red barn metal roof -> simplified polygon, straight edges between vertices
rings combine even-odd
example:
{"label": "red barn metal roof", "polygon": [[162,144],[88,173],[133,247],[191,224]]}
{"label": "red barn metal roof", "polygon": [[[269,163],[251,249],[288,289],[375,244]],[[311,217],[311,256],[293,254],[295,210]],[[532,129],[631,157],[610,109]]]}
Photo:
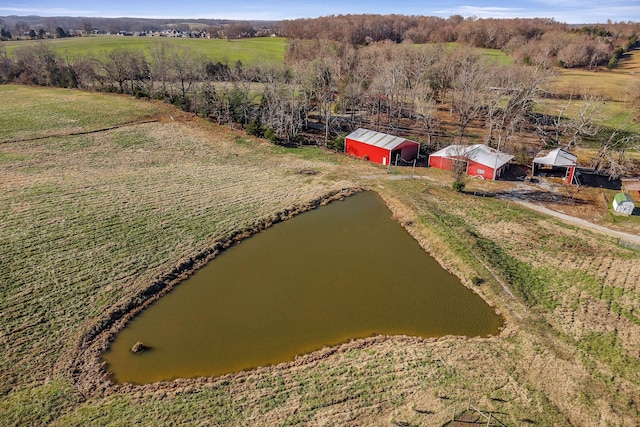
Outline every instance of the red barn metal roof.
{"label": "red barn metal roof", "polygon": [[347,138],[391,151],[406,142],[413,143],[419,145],[418,143],[404,138],[366,129],[360,128],[345,137]]}

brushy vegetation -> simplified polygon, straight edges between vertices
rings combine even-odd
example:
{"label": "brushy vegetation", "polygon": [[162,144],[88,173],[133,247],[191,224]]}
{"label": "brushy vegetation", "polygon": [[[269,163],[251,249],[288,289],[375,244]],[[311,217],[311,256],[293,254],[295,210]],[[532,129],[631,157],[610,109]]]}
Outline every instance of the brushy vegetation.
{"label": "brushy vegetation", "polygon": [[[401,179],[401,174],[387,175],[385,169],[320,149],[278,147],[183,115],[177,110],[124,97],[89,95],[77,91],[6,87],[1,89],[26,99],[0,140],[0,249],[2,294],[0,298],[0,425],[197,424],[207,422],[220,425],[383,424],[442,425],[470,400],[508,425],[634,425],[638,418],[640,327],[636,316],[639,301],[640,253],[620,247],[612,240],[558,222],[495,198],[473,196],[475,191],[502,190],[510,184],[470,181],[462,194],[451,190],[452,177],[438,170],[417,170],[428,179]],[[88,395],[69,370],[82,335],[104,320],[105,311],[132,298],[156,278],[225,237],[279,211],[304,203],[336,189],[361,185],[376,189],[415,238],[505,316],[506,328],[498,337],[426,340],[404,337],[380,337],[361,340],[298,358],[295,362],[217,378],[137,387],[104,396]],[[9,140],[45,136],[50,123],[45,105],[58,104],[57,118],[74,117],[77,109],[102,110],[71,129],[53,129],[67,135],[14,143]],[[157,117],[157,122],[124,126],[139,107],[139,118]],[[6,102],[0,106],[0,117],[13,106]],[[110,127],[115,129],[78,135],[82,132]]]}

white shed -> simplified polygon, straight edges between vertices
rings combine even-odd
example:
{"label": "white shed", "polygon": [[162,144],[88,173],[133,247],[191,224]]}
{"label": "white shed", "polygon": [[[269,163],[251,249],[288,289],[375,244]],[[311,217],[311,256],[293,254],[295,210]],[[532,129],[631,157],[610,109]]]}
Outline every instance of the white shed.
{"label": "white shed", "polygon": [[615,212],[627,215],[631,215],[635,207],[632,199],[629,194],[620,192],[615,195],[613,202],[613,207]]}

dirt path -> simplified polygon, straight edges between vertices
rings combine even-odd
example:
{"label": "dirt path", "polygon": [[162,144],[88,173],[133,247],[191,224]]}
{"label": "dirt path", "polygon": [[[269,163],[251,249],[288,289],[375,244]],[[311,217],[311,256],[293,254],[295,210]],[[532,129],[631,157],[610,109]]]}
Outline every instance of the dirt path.
{"label": "dirt path", "polygon": [[571,216],[530,202],[513,197],[505,198],[535,211],[558,218],[565,222],[607,235],[615,238],[622,239],[635,244],[640,244],[640,236],[633,234],[615,230],[589,222],[583,219]]}

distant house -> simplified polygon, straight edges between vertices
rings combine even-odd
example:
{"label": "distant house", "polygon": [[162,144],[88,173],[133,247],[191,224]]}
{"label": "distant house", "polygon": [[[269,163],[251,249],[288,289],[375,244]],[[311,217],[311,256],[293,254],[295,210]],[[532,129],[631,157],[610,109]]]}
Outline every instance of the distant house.
{"label": "distant house", "polygon": [[492,180],[499,178],[514,156],[501,152],[482,144],[477,144],[468,146],[460,145],[451,145],[430,155],[429,160],[429,166],[446,170],[453,170],[457,162],[461,162],[468,176],[476,176]]}
{"label": "distant house", "polygon": [[533,161],[532,177],[543,170],[547,170],[550,172],[560,170],[564,171],[564,177],[567,183],[571,184],[574,182],[575,172],[577,160],[577,156],[567,151],[560,148],[556,148],[545,155],[540,157],[536,157]]}
{"label": "distant house", "polygon": [[408,162],[417,158],[419,150],[419,143],[400,137],[362,128],[360,128],[345,137],[345,152],[356,157],[363,158],[384,165],[396,164],[402,161]]}
{"label": "distant house", "polygon": [[635,207],[634,203],[629,194],[620,192],[614,197],[613,203],[613,207],[615,212],[620,213],[626,215],[631,215]]}

